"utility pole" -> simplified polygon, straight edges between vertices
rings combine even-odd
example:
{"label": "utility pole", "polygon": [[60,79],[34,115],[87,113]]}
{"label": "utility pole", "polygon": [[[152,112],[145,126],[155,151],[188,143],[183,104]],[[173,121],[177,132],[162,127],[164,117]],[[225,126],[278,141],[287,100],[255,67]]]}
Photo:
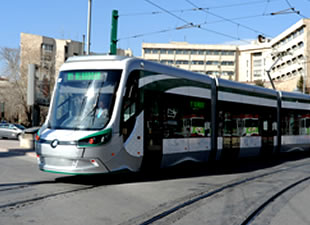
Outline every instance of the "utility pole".
{"label": "utility pole", "polygon": [[111,33],[110,50],[110,55],[116,55],[117,53],[117,33],[118,17],[118,12],[117,10],[113,10],[112,13],[112,18]]}
{"label": "utility pole", "polygon": [[35,75],[37,70],[37,66],[34,64],[28,64],[28,74],[27,97],[27,105],[30,106],[32,115],[31,118],[31,125],[34,126],[38,126],[40,122],[40,108],[36,101],[35,87],[36,85],[36,79]]}
{"label": "utility pole", "polygon": [[88,23],[87,30],[87,46],[86,55],[89,55],[90,53],[90,41],[91,25],[91,12],[92,4],[92,0],[88,0],[88,21],[87,25]]}

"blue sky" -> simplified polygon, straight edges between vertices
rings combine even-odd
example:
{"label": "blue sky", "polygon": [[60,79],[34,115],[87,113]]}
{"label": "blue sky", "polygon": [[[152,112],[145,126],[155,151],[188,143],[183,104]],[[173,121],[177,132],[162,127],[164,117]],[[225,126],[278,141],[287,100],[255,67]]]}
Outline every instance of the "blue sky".
{"label": "blue sky", "polygon": [[[141,42],[166,43],[172,41],[186,41],[190,43],[211,44],[233,43],[239,40],[243,43],[256,38],[260,33],[270,37],[276,36],[301,19],[310,16],[310,0],[178,0],[92,0],[92,7],[91,51],[103,53],[109,51],[111,20],[111,14],[113,9],[119,10],[118,37],[118,47],[133,50],[135,56],[141,56]],[[61,39],[70,39],[82,41],[82,37],[87,31],[87,14],[88,0],[55,0],[51,1],[33,0],[24,1],[20,0],[1,1],[0,25],[2,32],[0,36],[0,47],[18,48],[21,32],[36,34]],[[290,13],[275,15],[270,14],[285,10]],[[294,10],[286,10],[293,7]]]}

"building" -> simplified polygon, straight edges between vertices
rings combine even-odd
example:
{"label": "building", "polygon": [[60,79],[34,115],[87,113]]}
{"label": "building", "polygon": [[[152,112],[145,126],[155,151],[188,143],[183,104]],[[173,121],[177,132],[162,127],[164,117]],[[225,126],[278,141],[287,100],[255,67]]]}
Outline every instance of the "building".
{"label": "building", "polygon": [[216,45],[194,44],[190,44],[186,42],[172,42],[168,43],[142,43],[142,58],[152,61],[158,62],[169,65],[178,67],[184,69],[209,75],[214,76],[222,77],[227,79],[236,80],[237,78],[236,74],[237,68],[236,60],[237,54],[237,46],[231,45]]}
{"label": "building", "polygon": [[117,55],[124,56],[132,57],[133,55],[133,53],[131,49],[119,49],[118,47],[117,51]]}
{"label": "building", "polygon": [[271,76],[273,80],[281,84],[282,88],[280,89],[292,90],[296,89],[297,82],[301,79],[299,78],[302,77],[304,81],[304,90],[310,87],[310,69],[308,65],[308,61],[310,46],[310,19],[302,19],[292,26],[274,38],[270,41],[271,53],[271,64],[275,64],[274,65],[271,70]]}
{"label": "building", "polygon": [[41,104],[49,104],[50,94],[52,90],[54,85],[55,79],[59,71],[60,66],[63,64],[68,57],[76,55],[83,55],[84,47],[82,42],[67,40],[56,39],[33,34],[21,33],[20,46],[20,59],[21,77],[26,79],[28,72],[28,64],[35,64],[37,69],[36,72],[36,78],[37,82],[36,87],[36,97]]}
{"label": "building", "polygon": [[214,45],[192,44],[184,42],[173,42],[164,44],[154,43],[142,43],[142,58],[158,62],[205,74],[238,81],[240,82],[253,83],[257,81],[262,81],[266,87],[271,87],[270,80],[266,71],[270,71],[270,76],[278,90],[292,91],[296,90],[297,84],[301,78],[305,81],[303,89],[304,91],[310,87],[310,69],[308,65],[310,49],[310,19],[302,19],[274,38],[272,39],[261,38],[260,40],[254,40],[250,45]]}
{"label": "building", "polygon": [[238,65],[238,82],[254,83],[258,80],[265,82],[270,82],[267,74],[265,71],[269,69],[268,67],[270,63],[271,59],[270,50],[270,43],[259,43],[258,41],[254,41],[248,45],[240,45],[238,48],[238,62],[236,62]]}

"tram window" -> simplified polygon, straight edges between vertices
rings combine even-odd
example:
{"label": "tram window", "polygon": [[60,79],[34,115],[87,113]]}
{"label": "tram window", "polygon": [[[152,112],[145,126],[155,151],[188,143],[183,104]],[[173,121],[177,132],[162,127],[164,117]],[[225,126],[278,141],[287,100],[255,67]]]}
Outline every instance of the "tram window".
{"label": "tram window", "polygon": [[303,135],[307,134],[308,136],[309,132],[308,129],[310,124],[309,122],[310,116],[308,111],[300,110],[283,110],[282,123],[282,134],[285,135]]}
{"label": "tram window", "polygon": [[[276,122],[276,108],[265,107],[246,104],[229,102],[219,101],[219,118],[218,116],[219,123],[218,136],[256,136],[271,135],[274,127],[273,126]],[[261,112],[258,115],[257,112]]]}
{"label": "tram window", "polygon": [[263,130],[266,131],[268,130],[268,121],[264,121],[263,124]]}
{"label": "tram window", "polygon": [[173,138],[196,137],[203,137],[211,135],[210,124],[210,100],[187,96],[171,94],[164,94],[162,104],[163,115],[162,120],[164,132],[164,138]]}
{"label": "tram window", "polygon": [[59,100],[60,104],[59,109],[57,112],[56,117],[57,120],[61,120],[61,121],[65,119],[68,115],[69,111],[69,102],[67,97],[65,96],[61,96],[61,98]]}
{"label": "tram window", "polygon": [[137,104],[139,100],[139,92],[138,83],[139,75],[139,71],[133,71],[129,76],[126,87],[126,92],[123,100],[122,113],[123,111],[122,120],[122,133],[124,136],[124,140],[126,140],[130,134],[133,129],[135,122],[135,121],[137,114]]}

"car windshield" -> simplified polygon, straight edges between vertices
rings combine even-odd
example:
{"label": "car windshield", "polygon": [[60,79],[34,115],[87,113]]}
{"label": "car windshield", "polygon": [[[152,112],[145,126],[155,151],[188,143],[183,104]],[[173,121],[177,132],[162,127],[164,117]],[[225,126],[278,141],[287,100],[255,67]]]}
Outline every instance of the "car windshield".
{"label": "car windshield", "polygon": [[14,124],[16,127],[22,130],[26,129],[25,128],[25,127],[19,124]]}
{"label": "car windshield", "polygon": [[53,129],[65,129],[88,130],[97,130],[105,127],[110,118],[114,104],[114,99],[118,86],[121,74],[121,70],[109,70],[101,71],[96,70],[88,71],[82,70],[84,71],[65,71],[61,72],[57,80],[53,103],[50,113],[48,124],[49,127]]}

